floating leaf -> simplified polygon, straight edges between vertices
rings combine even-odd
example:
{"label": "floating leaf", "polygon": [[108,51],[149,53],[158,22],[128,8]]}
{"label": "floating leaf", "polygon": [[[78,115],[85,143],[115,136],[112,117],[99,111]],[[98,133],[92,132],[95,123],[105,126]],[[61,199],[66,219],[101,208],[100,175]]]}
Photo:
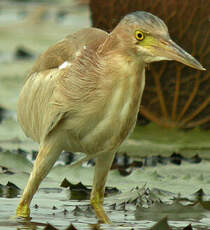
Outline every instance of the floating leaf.
{"label": "floating leaf", "polygon": [[13,172],[6,167],[2,166],[0,166],[0,171],[1,169],[0,173],[1,173],[9,175],[12,175],[16,172]]}
{"label": "floating leaf", "polygon": [[80,200],[89,199],[90,195],[91,189],[90,189],[85,186],[80,182],[76,184],[73,184],[70,182],[65,178],[62,182],[60,186],[63,187],[67,188],[67,187],[69,188],[71,192],[70,195],[70,199],[73,200]]}
{"label": "floating leaf", "polygon": [[0,184],[0,197],[12,198],[17,197],[20,193],[20,188],[18,187],[14,184],[8,181],[9,182],[5,185]]}
{"label": "floating leaf", "polygon": [[167,217],[165,217],[162,219],[151,228],[150,230],[171,230],[171,229],[168,224],[167,221]]}
{"label": "floating leaf", "polygon": [[48,223],[47,223],[43,230],[59,230],[50,224]]}
{"label": "floating leaf", "polygon": [[183,230],[193,230],[192,226],[191,225],[190,223],[187,227],[183,228]]}
{"label": "floating leaf", "polygon": [[7,110],[4,108],[0,106],[0,124],[1,122],[6,116]]}
{"label": "floating leaf", "polygon": [[[80,182],[76,184],[73,184],[70,182],[65,178],[62,182],[60,186],[65,188],[69,188],[71,193],[70,195],[70,199],[73,200],[80,200],[89,199],[90,197],[91,189],[85,186]],[[107,196],[119,193],[121,192],[117,189],[118,188],[112,187],[107,186],[105,189],[105,196]]]}
{"label": "floating leaf", "polygon": [[70,226],[65,229],[66,230],[77,230],[77,228],[75,228],[71,223]]}

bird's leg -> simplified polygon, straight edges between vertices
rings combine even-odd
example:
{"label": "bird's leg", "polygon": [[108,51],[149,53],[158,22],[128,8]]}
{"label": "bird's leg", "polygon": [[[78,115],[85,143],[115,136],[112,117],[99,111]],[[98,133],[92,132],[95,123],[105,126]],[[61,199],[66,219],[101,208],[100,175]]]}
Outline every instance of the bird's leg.
{"label": "bird's leg", "polygon": [[111,223],[110,219],[108,217],[103,208],[104,194],[105,189],[105,185],[108,173],[113,161],[115,154],[116,153],[106,153],[96,158],[95,172],[94,177],[93,188],[92,188],[90,201],[95,211],[96,215],[100,222],[107,223]]}
{"label": "bird's leg", "polygon": [[30,216],[30,208],[29,208],[31,201],[41,182],[46,176],[52,167],[59,156],[62,150],[58,140],[57,141],[53,138],[52,137],[48,137],[43,143],[40,147],[40,149],[34,164],[33,169],[23,193],[20,201],[16,211],[16,216],[25,218],[29,218]]}

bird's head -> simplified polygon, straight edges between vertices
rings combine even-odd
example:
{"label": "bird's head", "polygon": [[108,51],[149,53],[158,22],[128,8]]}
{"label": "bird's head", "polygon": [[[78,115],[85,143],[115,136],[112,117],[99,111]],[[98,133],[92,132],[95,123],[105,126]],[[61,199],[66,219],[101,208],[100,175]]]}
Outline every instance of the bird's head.
{"label": "bird's head", "polygon": [[142,11],[138,11],[127,15],[120,22],[111,34],[117,36],[118,47],[124,47],[129,52],[134,55],[142,61],[147,64],[152,62],[164,60],[174,60],[182,63],[196,69],[201,70],[205,70],[199,62],[174,42],[171,39],[168,32],[168,29],[164,22],[159,18],[155,16],[150,13]]}

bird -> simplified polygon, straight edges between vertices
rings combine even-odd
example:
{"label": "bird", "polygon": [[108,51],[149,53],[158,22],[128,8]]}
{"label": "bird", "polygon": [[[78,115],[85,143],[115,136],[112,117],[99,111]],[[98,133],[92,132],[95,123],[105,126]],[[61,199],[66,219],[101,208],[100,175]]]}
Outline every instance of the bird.
{"label": "bird", "polygon": [[74,152],[82,152],[87,155],[83,160],[94,158],[96,161],[92,189],[90,197],[90,202],[100,223],[112,223],[103,207],[105,183],[116,152],[125,139],[129,137],[135,126],[145,84],[145,70],[150,63],[165,60],[175,60],[198,70],[206,70],[199,62],[171,39],[166,24],[158,17],[148,12],[142,11],[136,11],[124,16],[114,29],[109,33],[97,28],[85,28],[69,35],[49,48],[38,57],[25,82],[19,96],[17,110],[18,121],[25,134],[39,144],[39,151],[29,178],[18,205],[16,212],[17,217],[30,218],[30,203],[41,182],[45,178],[63,150]]}

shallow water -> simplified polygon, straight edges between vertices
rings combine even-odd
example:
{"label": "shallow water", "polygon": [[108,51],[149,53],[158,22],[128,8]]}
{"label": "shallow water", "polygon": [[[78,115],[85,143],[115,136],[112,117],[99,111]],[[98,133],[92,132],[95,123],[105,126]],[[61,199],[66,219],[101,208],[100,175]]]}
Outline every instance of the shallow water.
{"label": "shallow water", "polygon": [[[117,169],[110,171],[109,177],[107,185],[118,188],[121,192],[120,194],[113,194],[105,198],[105,209],[113,222],[112,229],[148,229],[167,215],[169,226],[173,229],[181,229],[190,224],[196,229],[210,229],[210,207],[209,203],[210,199],[210,188],[209,173],[210,162],[205,160],[198,164],[184,163],[179,166],[170,164],[151,167],[136,168],[129,176],[121,176]],[[25,229],[33,229],[32,226],[36,226],[36,229],[43,229],[47,222],[59,229],[66,229],[71,223],[78,229],[96,229],[97,220],[93,211],[89,204],[87,196],[83,196],[82,200],[72,200],[70,189],[60,187],[62,181],[65,177],[70,181],[75,184],[81,181],[85,185],[91,185],[93,177],[93,167],[84,167],[71,168],[70,166],[56,165],[41,185],[39,190],[32,201],[31,210],[32,221],[28,222],[21,222],[14,219],[15,211],[21,191],[15,187],[9,190],[4,189],[2,193],[0,191],[0,228],[8,230],[16,228]],[[0,173],[0,183],[5,186],[9,180],[21,189],[25,186],[32,165],[26,158],[16,154],[12,167]],[[14,153],[4,152],[0,152],[0,159],[1,165],[8,166],[14,156]],[[202,192],[198,190],[202,187],[204,194],[201,203],[199,196]],[[100,229],[110,229],[110,225],[100,225]]]}
{"label": "shallow water", "polygon": [[[67,5],[59,3],[47,6],[51,15],[47,21],[38,22],[36,17],[32,15],[26,19],[20,14],[23,4],[9,4],[6,0],[1,6],[5,9],[0,14],[0,106],[7,110],[0,126],[0,145],[3,149],[0,153],[0,229],[8,230],[13,229],[45,229],[47,222],[59,229],[66,229],[71,223],[78,229],[148,229],[167,215],[171,229],[182,229],[191,223],[194,230],[203,229],[210,229],[210,217],[208,201],[210,200],[210,144],[209,140],[210,132],[195,129],[187,132],[171,129],[171,130],[159,128],[153,124],[136,128],[130,139],[125,142],[120,149],[121,153],[125,151],[136,159],[157,155],[168,156],[175,152],[179,152],[189,158],[198,153],[202,159],[201,163],[195,164],[183,161],[181,165],[174,165],[169,162],[152,166],[136,168],[127,176],[121,176],[117,169],[110,171],[107,185],[118,188],[122,194],[112,195],[105,199],[105,209],[113,222],[112,226],[102,224],[97,226],[97,220],[87,198],[80,201],[70,199],[70,190],[59,186],[65,177],[72,183],[80,182],[91,187],[94,167],[85,167],[71,168],[59,161],[41,185],[39,191],[32,200],[31,211],[32,221],[25,222],[15,219],[14,217],[20,194],[26,183],[32,168],[31,155],[27,153],[38,148],[37,144],[26,138],[17,123],[15,110],[19,92],[29,69],[30,69],[35,58],[23,60],[17,59],[15,55],[16,48],[23,45],[36,57],[51,44],[68,34],[82,27],[90,26],[89,13],[88,7],[76,6],[71,0],[70,15],[63,21],[55,21],[55,9],[63,9]],[[38,4],[25,4],[25,10],[32,13],[43,6]],[[206,194],[202,197],[206,203],[199,202],[195,203],[198,199],[195,194],[201,188]],[[17,148],[25,150],[27,154],[17,154]],[[20,188],[5,186],[9,181]]]}
{"label": "shallow water", "polygon": [[[90,208],[87,201],[70,201],[63,195],[59,193],[46,193],[43,191],[37,194],[33,202],[31,210],[32,220],[27,222],[19,221],[13,219],[12,215],[14,215],[14,209],[18,201],[16,198],[10,199],[1,199],[0,216],[0,228],[9,230],[18,227],[21,229],[31,229],[34,224],[37,228],[35,229],[43,229],[47,222],[59,229],[66,229],[71,223],[78,229],[95,229],[92,227],[98,223],[93,212]],[[200,206],[190,207],[183,209],[177,207],[165,206],[165,211],[163,205],[157,209],[158,207],[141,210],[138,209],[135,216],[135,208],[128,205],[124,210],[118,205],[114,211],[110,206],[105,205],[105,208],[113,223],[112,229],[148,229],[163,217],[167,215],[169,220],[168,223],[172,229],[180,229],[185,227],[190,224],[193,226],[193,229],[210,229],[209,225],[210,221],[210,216],[208,212]],[[110,229],[110,225],[100,225],[100,229]],[[36,203],[39,203],[38,208],[34,208]]]}

